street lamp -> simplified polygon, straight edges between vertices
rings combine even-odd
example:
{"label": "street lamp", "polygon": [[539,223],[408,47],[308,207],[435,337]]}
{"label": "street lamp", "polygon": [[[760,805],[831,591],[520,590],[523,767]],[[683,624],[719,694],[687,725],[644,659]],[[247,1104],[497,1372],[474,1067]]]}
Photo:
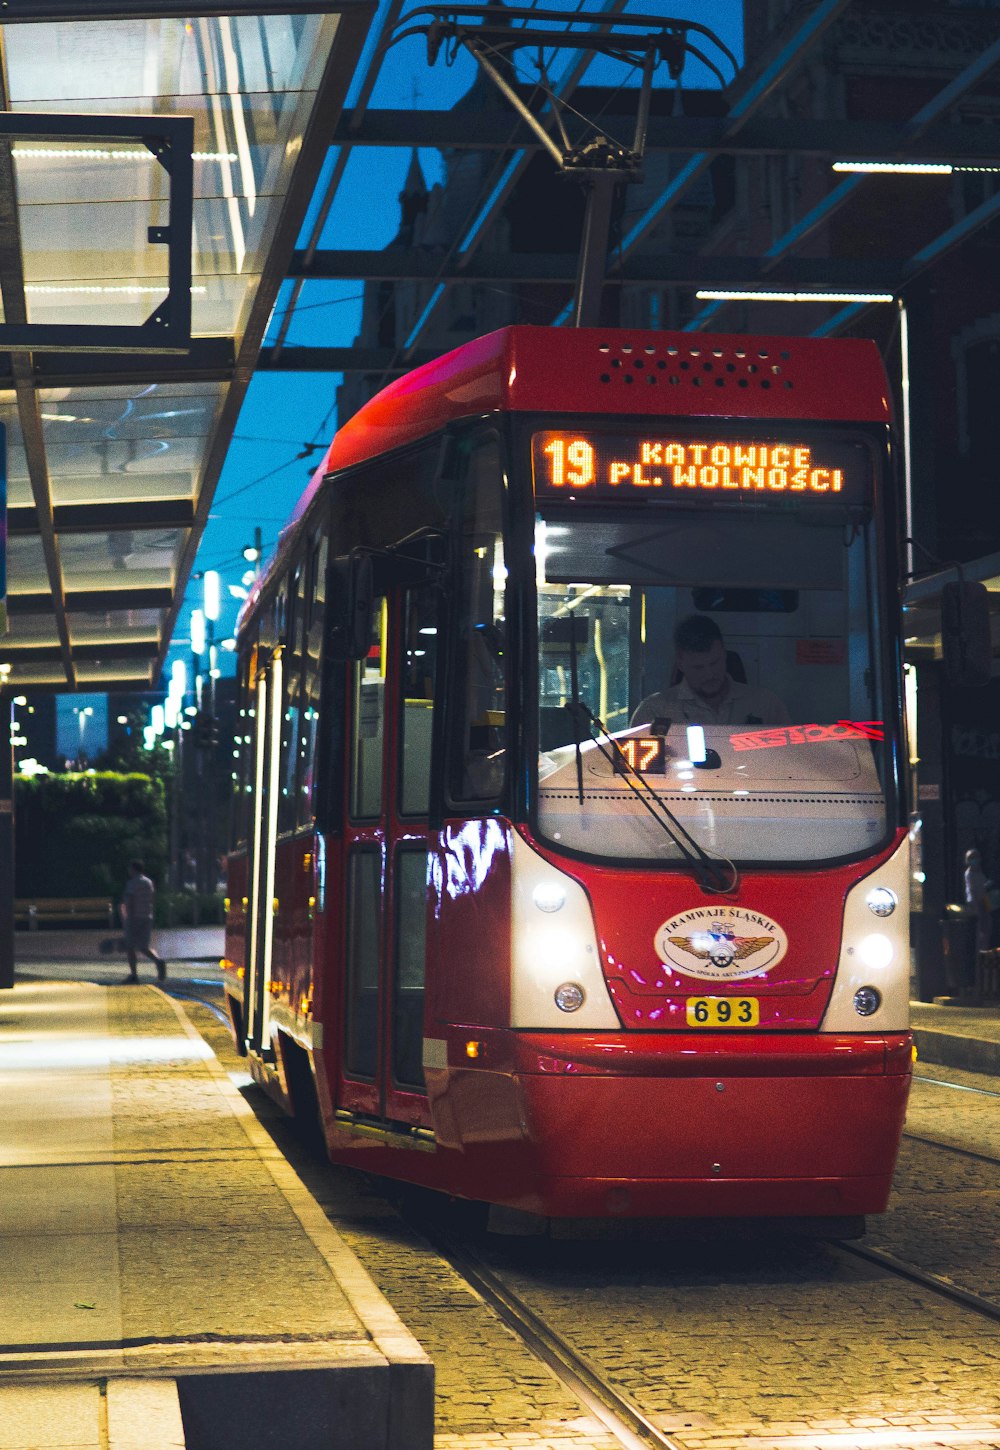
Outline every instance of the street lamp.
{"label": "street lamp", "polygon": [[87,719],[93,715],[94,711],[92,706],[74,706],[73,711],[76,715],[78,719],[79,732],[78,755],[78,763],[82,763],[84,740]]}
{"label": "street lamp", "polygon": [[203,575],[203,594],[204,614],[206,619],[213,623],[218,619],[220,610],[220,577],[218,571],[210,570]]}
{"label": "street lamp", "polygon": [[259,572],[262,555],[262,530],[256,526],[254,533],[254,541],[252,545],[245,546],[242,551],[243,558],[249,563],[254,565],[255,573]]}
{"label": "street lamp", "polygon": [[200,609],[192,609],[190,630],[191,638],[191,648],[192,654],[199,657],[205,652],[206,638],[206,613]]}

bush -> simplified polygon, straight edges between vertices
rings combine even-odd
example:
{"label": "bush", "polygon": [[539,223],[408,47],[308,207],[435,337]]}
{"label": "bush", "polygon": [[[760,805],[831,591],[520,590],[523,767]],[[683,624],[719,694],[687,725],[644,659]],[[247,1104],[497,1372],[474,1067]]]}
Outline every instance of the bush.
{"label": "bush", "polygon": [[224,902],[222,896],[212,893],[179,892],[159,891],[155,903],[156,922],[157,926],[193,926],[222,925],[225,921]]}
{"label": "bush", "polygon": [[167,857],[167,815],[162,783],[143,774],[73,773],[15,778],[15,894],[21,898],[45,898],[103,896],[118,900],[124,887],[129,860],[141,858],[150,877],[158,884],[165,881]]}

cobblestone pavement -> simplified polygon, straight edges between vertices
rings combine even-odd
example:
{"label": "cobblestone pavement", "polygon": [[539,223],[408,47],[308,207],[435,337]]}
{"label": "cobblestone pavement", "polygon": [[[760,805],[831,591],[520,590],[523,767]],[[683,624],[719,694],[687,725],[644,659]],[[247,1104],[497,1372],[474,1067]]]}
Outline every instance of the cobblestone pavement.
{"label": "cobblestone pavement", "polygon": [[[684,1450],[909,1450],[913,1447],[1000,1447],[1000,1326],[831,1245],[791,1239],[727,1240],[721,1237],[691,1242],[600,1243],[492,1241],[484,1253],[512,1289]],[[310,1188],[436,1364],[438,1450],[617,1450],[617,1444],[387,1203],[355,1177],[308,1159],[266,1105],[259,1106]],[[883,1219],[870,1222],[868,1243],[1000,1302],[1000,1165],[986,1159],[1000,1159],[1000,1098],[957,1089],[972,1086],[1000,1094],[1000,1082],[951,1069],[922,1067],[914,1092],[893,1204]],[[216,1024],[205,1031],[222,1056],[228,1049]]]}
{"label": "cobblestone pavement", "polygon": [[[918,1064],[889,1214],[870,1221],[866,1242],[946,1278],[1000,1306],[1000,1080],[948,1067]],[[933,1147],[931,1140],[947,1146]]]}

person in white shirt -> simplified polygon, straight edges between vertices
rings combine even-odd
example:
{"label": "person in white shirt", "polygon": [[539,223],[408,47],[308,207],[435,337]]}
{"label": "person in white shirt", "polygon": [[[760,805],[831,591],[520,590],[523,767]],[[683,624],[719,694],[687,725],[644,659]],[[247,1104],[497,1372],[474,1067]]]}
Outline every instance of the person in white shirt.
{"label": "person in white shirt", "polygon": [[632,726],[650,724],[658,717],[666,717],[677,723],[709,725],[778,725],[790,723],[787,706],[773,692],[735,680],[728,672],[726,647],[719,626],[708,615],[692,615],[681,621],[674,631],[675,661],[681,676],[680,682],[653,693],[641,701],[631,717]]}
{"label": "person in white shirt", "polygon": [[984,872],[981,854],[978,848],[970,848],[965,854],[964,888],[966,904],[976,910],[976,944],[975,949],[977,953],[990,950],[992,937],[992,916],[989,897],[990,884]]}
{"label": "person in white shirt", "polygon": [[166,962],[153,951],[150,946],[154,916],[155,888],[151,879],[145,875],[143,862],[134,859],[128,866],[128,876],[120,906],[129,971],[126,982],[133,983],[138,981],[137,966],[137,955],[140,951],[155,964],[158,980],[163,981],[166,976]]}

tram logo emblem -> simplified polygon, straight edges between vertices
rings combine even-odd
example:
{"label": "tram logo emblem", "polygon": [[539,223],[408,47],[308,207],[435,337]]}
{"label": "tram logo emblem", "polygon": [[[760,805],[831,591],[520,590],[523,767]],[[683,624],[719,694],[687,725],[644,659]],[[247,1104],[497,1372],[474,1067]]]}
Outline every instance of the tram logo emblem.
{"label": "tram logo emblem", "polygon": [[663,923],[655,933],[654,944],[659,958],[665,965],[695,978],[730,981],[741,980],[766,972],[786,955],[788,945],[787,936],[779,924],[765,915],[740,907],[716,906],[694,909],[680,914]]}

